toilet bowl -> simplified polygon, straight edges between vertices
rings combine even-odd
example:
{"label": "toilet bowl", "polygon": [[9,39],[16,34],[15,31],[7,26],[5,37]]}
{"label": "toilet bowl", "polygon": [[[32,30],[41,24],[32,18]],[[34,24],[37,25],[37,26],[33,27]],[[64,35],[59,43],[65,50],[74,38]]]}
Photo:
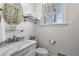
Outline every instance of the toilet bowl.
{"label": "toilet bowl", "polygon": [[48,54],[48,50],[44,49],[46,48],[39,47],[37,38],[35,37],[37,36],[32,35],[30,38],[30,40],[34,40],[37,41],[37,48],[35,50],[36,56],[47,56]]}
{"label": "toilet bowl", "polygon": [[35,50],[36,56],[47,56],[48,54],[48,50],[47,50],[44,48],[39,47]]}

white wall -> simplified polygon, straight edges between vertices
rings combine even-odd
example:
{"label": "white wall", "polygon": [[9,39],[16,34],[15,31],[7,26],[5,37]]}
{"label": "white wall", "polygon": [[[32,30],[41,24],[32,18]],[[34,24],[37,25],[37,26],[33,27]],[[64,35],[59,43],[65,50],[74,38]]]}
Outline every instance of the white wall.
{"label": "white wall", "polygon": [[[45,26],[41,26],[37,25],[39,26],[35,25],[37,26],[36,31],[36,32],[40,46],[44,47],[44,48],[48,49],[48,51],[54,55],[56,55],[58,52],[61,53],[68,55],[78,55],[79,57],[79,4],[68,4],[68,25],[59,25]],[[50,45],[49,40],[56,40],[56,44],[54,45]]]}
{"label": "white wall", "polygon": [[1,35],[2,32],[2,30],[1,21],[0,23],[0,43],[2,40],[1,41],[2,37],[2,33]]}
{"label": "white wall", "polygon": [[39,4],[37,3],[21,3],[21,4],[23,8],[23,13],[24,15],[28,14],[32,14],[33,16],[38,18],[39,19],[40,19],[42,12],[42,7],[40,3]]}

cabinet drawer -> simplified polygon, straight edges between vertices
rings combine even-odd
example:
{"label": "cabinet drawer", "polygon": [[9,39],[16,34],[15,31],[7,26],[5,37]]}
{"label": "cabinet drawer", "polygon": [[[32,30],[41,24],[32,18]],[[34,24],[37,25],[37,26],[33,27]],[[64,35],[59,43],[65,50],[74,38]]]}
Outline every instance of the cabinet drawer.
{"label": "cabinet drawer", "polygon": [[19,51],[11,55],[14,56],[27,56],[31,54],[32,52],[33,54],[36,47],[36,44],[34,44],[30,46]]}
{"label": "cabinet drawer", "polygon": [[26,53],[22,56],[35,56],[35,49],[30,49],[29,52]]}

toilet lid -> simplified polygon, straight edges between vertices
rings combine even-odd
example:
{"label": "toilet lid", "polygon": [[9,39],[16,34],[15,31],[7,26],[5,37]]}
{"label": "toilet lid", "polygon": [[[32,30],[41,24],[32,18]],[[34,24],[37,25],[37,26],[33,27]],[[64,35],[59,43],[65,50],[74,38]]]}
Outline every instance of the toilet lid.
{"label": "toilet lid", "polygon": [[43,54],[47,54],[48,52],[46,49],[42,48],[37,48],[36,51],[36,53]]}

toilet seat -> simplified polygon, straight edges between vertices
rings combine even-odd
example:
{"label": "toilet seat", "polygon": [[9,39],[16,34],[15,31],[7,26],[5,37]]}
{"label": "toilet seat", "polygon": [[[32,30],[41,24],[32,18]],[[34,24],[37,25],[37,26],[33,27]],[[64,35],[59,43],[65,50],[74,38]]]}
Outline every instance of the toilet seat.
{"label": "toilet seat", "polygon": [[47,55],[48,54],[48,50],[45,49],[40,47],[36,49],[36,53],[42,55]]}

